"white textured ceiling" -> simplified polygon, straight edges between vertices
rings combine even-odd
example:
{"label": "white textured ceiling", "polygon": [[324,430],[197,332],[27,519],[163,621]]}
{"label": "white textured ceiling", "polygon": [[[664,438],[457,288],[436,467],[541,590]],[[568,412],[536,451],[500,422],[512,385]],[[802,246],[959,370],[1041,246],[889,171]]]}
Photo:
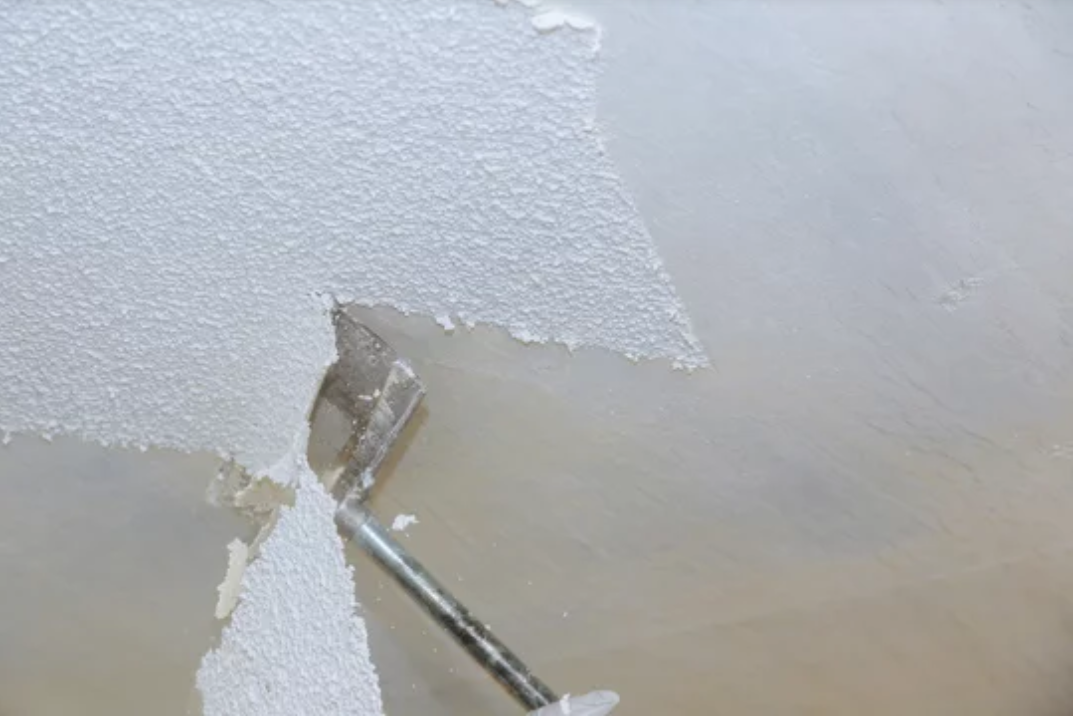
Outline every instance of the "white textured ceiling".
{"label": "white textured ceiling", "polygon": [[0,334],[0,427],[13,431],[71,432],[99,440],[229,452],[258,470],[271,465],[302,420],[333,346],[323,300],[334,297],[434,316],[443,324],[489,322],[522,339],[606,348],[639,358],[666,358],[691,367],[706,361],[650,237],[602,146],[595,119],[598,33],[565,29],[540,35],[524,9],[479,3],[224,4],[169,2],[104,5],[73,3],[10,6],[4,14],[0,66],[0,168]]}

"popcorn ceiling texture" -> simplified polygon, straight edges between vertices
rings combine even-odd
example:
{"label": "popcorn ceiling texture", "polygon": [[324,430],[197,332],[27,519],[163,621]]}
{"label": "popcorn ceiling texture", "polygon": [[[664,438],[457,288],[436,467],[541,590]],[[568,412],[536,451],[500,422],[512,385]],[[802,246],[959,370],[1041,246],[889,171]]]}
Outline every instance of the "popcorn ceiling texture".
{"label": "popcorn ceiling texture", "polygon": [[226,451],[258,471],[272,463],[304,417],[333,347],[324,296],[351,299],[451,320],[496,323],[520,339],[607,348],[637,358],[665,358],[690,367],[706,362],[653,245],[595,132],[596,31],[537,33],[524,9],[477,3],[211,3],[169,2],[11,4],[0,25],[0,336],[0,430],[75,433],[103,441]]}
{"label": "popcorn ceiling texture", "polygon": [[245,572],[239,604],[225,630],[219,647],[205,655],[197,675],[197,686],[202,695],[204,716],[380,716],[382,707],[377,675],[369,653],[365,623],[356,613],[351,567],[346,563],[342,542],[334,523],[335,503],[305,462],[303,441],[290,458],[298,485],[294,507],[284,507],[274,530],[262,546],[260,555]]}

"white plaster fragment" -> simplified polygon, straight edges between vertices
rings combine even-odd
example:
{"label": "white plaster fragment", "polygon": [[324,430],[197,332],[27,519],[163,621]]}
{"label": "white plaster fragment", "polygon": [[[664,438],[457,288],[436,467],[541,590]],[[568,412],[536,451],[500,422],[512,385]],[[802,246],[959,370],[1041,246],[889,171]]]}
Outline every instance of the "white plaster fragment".
{"label": "white plaster fragment", "polygon": [[375,479],[371,469],[367,468],[361,473],[360,480],[361,489],[368,491],[375,485]]}
{"label": "white plaster fragment", "polygon": [[442,327],[444,331],[449,333],[455,331],[456,326],[449,314],[440,314],[435,317],[436,323]]}
{"label": "white plaster fragment", "polygon": [[238,600],[243,575],[249,555],[249,547],[239,539],[234,539],[228,546],[228,565],[224,579],[217,588],[219,594],[215,612],[216,619],[225,619],[231,614]]}
{"label": "white plaster fragment", "polygon": [[394,519],[391,526],[391,530],[399,532],[404,531],[413,524],[418,524],[419,522],[418,518],[412,514],[398,514]]}

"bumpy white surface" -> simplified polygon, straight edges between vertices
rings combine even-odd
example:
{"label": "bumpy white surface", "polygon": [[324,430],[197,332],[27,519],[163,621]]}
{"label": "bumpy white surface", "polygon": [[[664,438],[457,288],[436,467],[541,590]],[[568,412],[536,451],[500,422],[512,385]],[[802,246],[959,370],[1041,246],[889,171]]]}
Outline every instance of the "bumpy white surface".
{"label": "bumpy white surface", "polygon": [[246,569],[239,603],[217,649],[206,654],[196,678],[206,716],[378,716],[383,712],[376,672],[369,654],[365,624],[356,611],[351,567],[347,565],[341,540],[334,524],[335,503],[306,464],[302,445],[287,458],[298,485],[294,507],[284,507],[274,530],[262,546],[259,557]]}
{"label": "bumpy white surface", "polygon": [[329,295],[462,321],[498,323],[522,339],[599,346],[637,357],[668,358],[690,366],[705,362],[656,251],[595,133],[596,33],[565,29],[542,36],[530,23],[528,9],[477,2],[214,4],[171,0],[153,3],[18,3],[5,9],[0,29],[0,424],[13,431],[76,431],[101,440],[229,451],[254,468],[269,466],[303,417],[332,347],[321,296]]}

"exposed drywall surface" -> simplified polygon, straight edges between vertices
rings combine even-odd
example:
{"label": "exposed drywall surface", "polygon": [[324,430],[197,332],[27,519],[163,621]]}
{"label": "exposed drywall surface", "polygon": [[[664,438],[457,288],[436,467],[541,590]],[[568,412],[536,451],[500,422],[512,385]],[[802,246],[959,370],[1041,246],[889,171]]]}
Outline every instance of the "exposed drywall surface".
{"label": "exposed drywall surface", "polygon": [[705,361],[646,230],[599,143],[595,122],[595,33],[566,30],[543,36],[530,24],[527,9],[480,2],[426,2],[284,4],[163,2],[9,4],[0,33],[0,126],[0,334],[0,427],[15,431],[72,432],[107,441],[227,450],[260,469],[272,463],[304,414],[333,345],[319,295],[330,295],[468,322],[493,322],[525,340],[599,346],[635,356],[698,365]]}
{"label": "exposed drywall surface", "polygon": [[234,537],[250,538],[240,516],[205,503],[204,487],[220,461],[208,455],[187,455],[172,451],[107,449],[61,437],[51,442],[18,435],[0,451],[0,577],[3,608],[0,612],[0,712],[7,716],[109,716],[143,714],[186,716],[199,713],[192,675],[220,627],[213,615],[214,589],[226,564],[226,553],[221,547]]}
{"label": "exposed drywall surface", "polygon": [[205,656],[196,677],[206,716],[289,716],[300,713],[312,716],[379,716],[383,712],[376,671],[371,661],[364,620],[357,615],[351,567],[347,563],[334,520],[336,504],[305,461],[306,439],[296,440],[292,451],[275,469],[288,473],[288,482],[297,486],[294,506],[284,506],[274,528],[243,577],[239,603],[223,633],[220,645]]}
{"label": "exposed drywall surface", "polygon": [[[847,3],[579,3],[604,29],[600,111],[611,151],[644,214],[703,341],[711,346],[718,370],[686,376],[551,350],[521,350],[489,331],[440,338],[432,325],[388,317],[386,334],[429,383],[428,417],[395,474],[383,483],[378,509],[422,515],[407,543],[435,569],[461,578],[456,589],[557,688],[573,691],[610,684],[624,695],[620,714],[949,714],[1068,713],[1073,710],[1071,462],[1073,408],[1071,196],[1073,181],[1073,7],[1067,3]],[[494,713],[499,702],[474,674],[452,675],[433,635],[402,631],[408,606],[395,593],[374,606],[394,619],[416,682],[441,698],[440,713]]]}

